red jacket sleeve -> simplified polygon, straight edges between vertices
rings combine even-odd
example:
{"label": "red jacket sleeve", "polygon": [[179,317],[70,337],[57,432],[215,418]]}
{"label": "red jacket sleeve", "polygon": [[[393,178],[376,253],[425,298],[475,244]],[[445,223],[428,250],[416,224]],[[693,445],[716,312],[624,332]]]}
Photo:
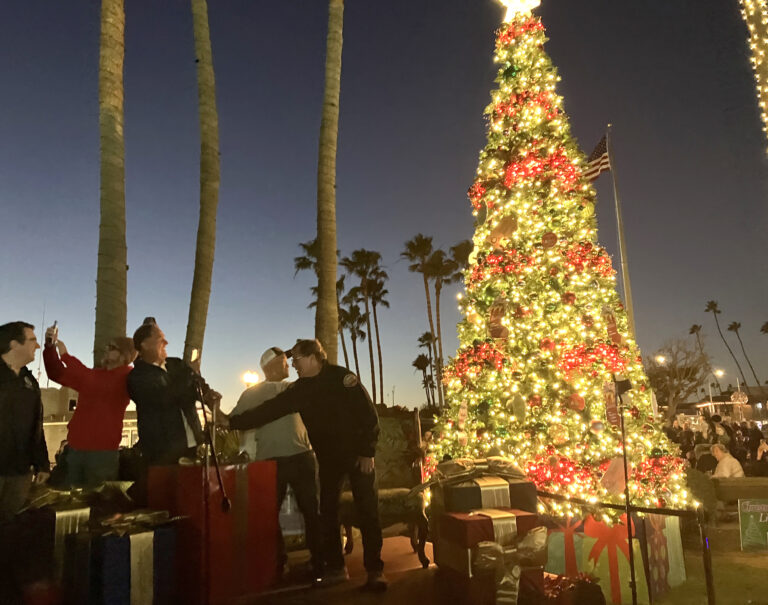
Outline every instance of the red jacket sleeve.
{"label": "red jacket sleeve", "polygon": [[43,353],[43,357],[47,374],[50,379],[64,386],[72,388],[76,390],[80,390],[85,377],[90,370],[77,359],[73,356],[66,354],[60,359],[55,346],[45,346]]}

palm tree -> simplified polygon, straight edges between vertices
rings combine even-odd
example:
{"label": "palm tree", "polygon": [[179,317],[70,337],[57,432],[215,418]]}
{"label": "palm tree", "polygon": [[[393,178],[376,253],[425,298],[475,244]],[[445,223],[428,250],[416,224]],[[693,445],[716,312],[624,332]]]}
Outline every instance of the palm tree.
{"label": "palm tree", "polygon": [[[689,335],[694,335],[696,339],[697,345],[699,352],[702,357],[706,357],[701,339],[700,334],[702,327],[701,325],[693,324],[689,330]],[[716,374],[712,373],[713,378],[714,377],[716,385],[720,394],[722,395],[723,391],[718,378]]]}
{"label": "palm tree", "polygon": [[422,274],[425,292],[429,328],[433,338],[431,355],[433,360],[438,359],[435,326],[434,326],[430,293],[427,273],[425,270],[427,262],[433,251],[432,237],[428,237],[420,233],[405,243],[405,248],[401,255],[401,257],[409,261],[409,271]]}
{"label": "palm tree", "polygon": [[[758,387],[759,387],[760,383],[755,371],[747,354],[741,338],[739,332],[741,325],[739,322],[731,322],[727,328],[727,330],[735,333],[740,345],[745,358],[749,366]],[[746,388],[746,382],[745,385]]]}
{"label": "palm tree", "polygon": [[[433,348],[436,343],[436,340],[434,336],[431,332],[427,331],[422,334],[418,339],[419,348],[426,348],[430,367],[430,373],[433,377],[435,372],[433,353]],[[432,390],[432,401],[434,402],[435,398],[434,387],[434,381],[432,381],[430,387]]]}
{"label": "palm tree", "polygon": [[721,313],[717,301],[708,301],[704,312],[712,312],[718,332],[722,340],[734,361],[742,377],[747,393],[749,393],[749,391],[743,371],[736,357],[727,342],[721,330],[717,316],[717,315]]}
{"label": "palm tree", "polygon": [[295,270],[294,277],[301,271],[310,270],[318,276],[318,268],[319,246],[317,238],[314,239],[306,242],[299,243],[299,247],[300,247],[304,255],[294,257],[294,268]]}
{"label": "palm tree", "polygon": [[102,0],[99,69],[100,188],[100,216],[96,292],[94,348],[94,364],[99,365],[105,347],[111,338],[125,335],[127,308],[127,259],[125,201],[125,155],[123,129],[124,119],[124,89],[123,82],[125,13],[123,0]]}
{"label": "palm tree", "polygon": [[369,282],[382,272],[380,265],[381,255],[377,252],[364,249],[353,250],[350,257],[342,257],[341,264],[348,273],[360,279],[359,292],[361,299],[365,305],[365,317],[367,322],[368,344],[370,361],[372,396],[373,403],[376,404],[377,395],[373,348],[370,320],[371,314],[370,305]]}
{"label": "palm tree", "polygon": [[362,329],[366,324],[365,318],[362,314],[360,308],[357,304],[349,304],[345,309],[345,313],[346,327],[349,331],[352,344],[354,363],[355,361],[355,371],[358,376],[360,375],[357,347],[357,340],[362,341],[366,339],[366,332]]}
{"label": "palm tree", "polygon": [[317,186],[317,239],[319,247],[318,260],[318,303],[315,319],[315,335],[325,347],[330,362],[336,364],[337,358],[338,308],[335,295],[335,286],[337,278],[336,195],[336,164],[338,133],[341,68],[343,37],[343,22],[344,0],[329,0],[329,13],[326,49],[324,94],[320,129]]}
{"label": "palm tree", "polygon": [[389,308],[389,303],[385,298],[389,293],[384,286],[388,276],[386,272],[381,271],[376,274],[374,279],[369,280],[368,285],[368,293],[370,298],[373,315],[377,346],[379,373],[380,402],[384,403],[384,391],[383,370],[382,351],[378,320],[377,311],[378,306]]}
{"label": "palm tree", "polygon": [[[299,246],[303,252],[303,255],[294,257],[294,278],[300,271],[311,270],[318,278],[319,283],[318,261],[319,255],[319,244],[317,238],[314,239],[306,242],[299,243]],[[344,335],[344,330],[341,319],[339,319],[338,326],[338,331],[341,341],[344,358],[346,367],[349,367],[349,360]],[[341,312],[339,301],[344,290],[344,275],[336,281],[336,295],[337,313]],[[317,308],[319,297],[319,284],[310,288],[313,296],[312,301],[307,308]],[[336,253],[338,257],[338,249]]]}
{"label": "palm tree", "polygon": [[[345,367],[349,368],[349,361],[344,334],[345,325],[341,315],[343,311],[340,305],[338,309],[339,317],[339,336],[341,341],[342,349],[344,357]],[[341,276],[337,281],[336,286],[337,305],[344,292],[345,276]],[[313,298],[306,308],[316,308],[318,299],[318,286],[313,286],[310,288]]]}
{"label": "palm tree", "polygon": [[453,260],[446,256],[445,252],[441,249],[437,249],[432,254],[428,260],[425,268],[427,277],[434,280],[435,294],[435,304],[436,336],[438,344],[438,354],[435,365],[436,371],[435,376],[440,407],[445,406],[442,379],[443,355],[443,348],[441,326],[440,301],[443,284],[453,276],[457,269],[456,265]]}
{"label": "palm tree", "polygon": [[429,358],[423,354],[419,354],[412,363],[413,368],[414,367],[422,372],[422,384],[425,389],[427,406],[431,406],[430,389],[429,389],[427,369],[428,369],[430,365]]}
{"label": "palm tree", "polygon": [[207,0],[192,0],[191,4],[193,16],[194,44],[197,69],[199,116],[201,142],[200,165],[200,209],[193,280],[183,359],[190,361],[194,350],[202,351],[210,297],[215,250],[217,211],[220,181],[219,134],[214,74],[208,18]]}

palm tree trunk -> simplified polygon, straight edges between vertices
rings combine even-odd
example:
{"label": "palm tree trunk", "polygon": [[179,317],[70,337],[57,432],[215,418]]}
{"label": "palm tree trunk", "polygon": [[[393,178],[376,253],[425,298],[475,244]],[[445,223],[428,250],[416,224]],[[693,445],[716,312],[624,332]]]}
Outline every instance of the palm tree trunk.
{"label": "palm tree trunk", "polygon": [[124,92],[123,81],[125,16],[123,0],[102,0],[99,69],[100,184],[100,213],[94,346],[94,366],[99,364],[105,347],[111,338],[125,335],[127,310],[127,259],[125,201],[125,161],[123,127],[124,121]]}
{"label": "palm tree trunk", "polygon": [[350,339],[352,340],[353,353],[355,365],[355,372],[358,377],[359,377],[360,373],[358,357],[356,342],[357,340],[354,336]]}
{"label": "palm tree trunk", "polygon": [[749,389],[742,369],[737,359],[732,350],[728,344],[720,328],[718,319],[717,314],[713,312],[713,314],[718,332],[722,340],[734,361],[741,375],[747,394],[749,394]]}
{"label": "palm tree trunk", "polygon": [[218,115],[216,105],[215,84],[208,17],[207,0],[192,0],[195,54],[197,66],[199,117],[201,143],[200,162],[200,209],[193,280],[184,350],[184,359],[190,361],[194,349],[202,352],[210,296],[215,250],[217,213],[220,179]]}
{"label": "palm tree trunk", "polygon": [[377,305],[373,302],[372,305],[375,331],[377,344],[377,348],[379,372],[379,374],[380,403],[384,404],[383,367],[381,344],[377,314]]}
{"label": "palm tree trunk", "polygon": [[[430,292],[429,291],[427,274],[423,273],[423,278],[425,290],[429,328],[430,326],[430,332],[433,338],[431,355],[433,355],[433,375],[437,376],[435,370],[438,358],[437,345],[433,320]],[[439,396],[440,405],[442,408],[443,400],[441,387],[438,383],[437,388],[437,392]]]}
{"label": "palm tree trunk", "polygon": [[340,324],[339,327],[339,334],[342,346],[343,354],[344,355],[345,367],[349,368],[349,360],[345,341],[344,332]]}
{"label": "palm tree trunk", "polygon": [[315,334],[325,349],[330,363],[337,364],[338,340],[338,311],[336,301],[337,259],[336,212],[336,163],[338,132],[344,2],[340,0],[330,0],[325,69],[325,86],[320,133],[317,186],[317,240],[319,244],[318,265],[318,301],[315,320]]}
{"label": "palm tree trunk", "polygon": [[[746,353],[742,340],[738,331],[736,331],[737,338],[739,342],[744,356],[749,366],[754,378],[756,382],[756,385],[759,389],[760,385],[760,382],[748,356]],[[746,383],[745,386],[746,389]]]}
{"label": "palm tree trunk", "polygon": [[430,391],[428,382],[426,369],[424,369],[423,371],[422,369],[423,377],[423,385],[425,390],[426,396],[426,403],[429,408],[430,404],[431,406]]}
{"label": "palm tree trunk", "polygon": [[440,307],[440,297],[442,285],[442,281],[438,278],[435,283],[435,312],[437,332],[437,337],[439,356],[436,362],[437,374],[436,378],[438,384],[437,388],[441,408],[445,405],[442,380],[442,375],[443,353],[441,328]]}
{"label": "palm tree trunk", "polygon": [[371,380],[372,389],[371,392],[372,400],[375,405],[377,402],[376,382],[373,349],[373,342],[370,319],[371,315],[369,305],[369,300],[365,286],[363,285],[365,306],[366,311],[365,316],[367,327],[369,356],[370,360]]}

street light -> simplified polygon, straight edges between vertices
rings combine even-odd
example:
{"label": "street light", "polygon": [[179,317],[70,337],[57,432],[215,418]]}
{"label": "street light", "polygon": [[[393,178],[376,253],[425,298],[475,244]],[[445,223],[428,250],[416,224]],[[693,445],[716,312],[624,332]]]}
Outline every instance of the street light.
{"label": "street light", "polygon": [[261,377],[258,373],[251,371],[246,371],[242,377],[243,382],[249,387],[253,386],[261,381]]}
{"label": "street light", "polygon": [[664,365],[666,362],[666,357],[662,355],[657,355],[655,358],[656,363],[660,365]]}
{"label": "street light", "polygon": [[725,374],[725,372],[721,369],[717,369],[713,371],[715,372],[714,373],[717,378],[720,378],[724,376]]}

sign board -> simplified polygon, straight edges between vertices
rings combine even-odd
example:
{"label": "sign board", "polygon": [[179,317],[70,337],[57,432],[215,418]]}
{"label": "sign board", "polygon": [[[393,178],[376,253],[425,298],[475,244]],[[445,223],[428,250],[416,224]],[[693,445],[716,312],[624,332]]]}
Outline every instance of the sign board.
{"label": "sign board", "polygon": [[739,519],[741,546],[742,551],[768,550],[768,499],[739,499],[738,503],[739,511]]}

